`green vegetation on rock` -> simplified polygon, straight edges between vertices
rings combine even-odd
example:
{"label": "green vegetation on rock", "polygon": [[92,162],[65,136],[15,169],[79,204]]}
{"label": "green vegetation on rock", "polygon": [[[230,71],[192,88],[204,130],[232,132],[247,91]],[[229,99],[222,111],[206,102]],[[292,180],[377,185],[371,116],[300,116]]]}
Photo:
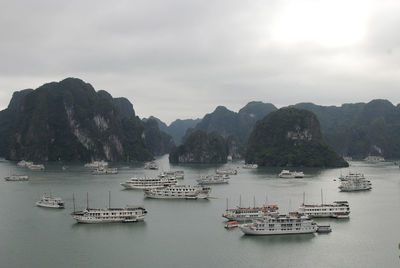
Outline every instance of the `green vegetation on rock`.
{"label": "green vegetation on rock", "polygon": [[318,120],[314,113],[309,111],[292,108],[284,108],[271,113],[261,120],[256,123],[249,138],[245,161],[248,163],[256,163],[262,166],[296,166],[319,167],[339,167],[348,166],[348,163],[323,141]]}
{"label": "green vegetation on rock", "polygon": [[343,155],[351,156],[355,158],[361,159],[369,155],[381,155],[387,158],[400,158],[400,110],[399,106],[395,106],[387,100],[381,100],[377,99],[367,103],[344,104],[340,107],[332,106],[321,106],[310,103],[303,103],[297,104],[293,107],[309,110],[316,114],[321,124],[321,131],[323,136],[327,143],[333,147],[336,151]]}
{"label": "green vegetation on rock", "polygon": [[209,133],[199,130],[197,130],[190,134],[187,138],[185,142],[171,151],[169,158],[170,163],[225,163],[227,160],[227,156],[225,140],[222,136],[215,132]]}
{"label": "green vegetation on rock", "polygon": [[121,161],[148,160],[152,159],[152,155],[146,146],[142,136],[144,130],[141,120],[135,116],[132,104],[126,99],[114,99],[105,91],[96,92],[91,85],[75,78],[68,78],[58,83],[54,82],[43,85],[35,90],[30,90],[24,94],[14,94],[9,107],[0,113],[0,122],[6,122],[5,115],[10,114],[15,120],[11,123],[0,124],[0,132],[4,139],[9,141],[7,145],[2,144],[0,150],[1,154],[12,160],[24,159],[38,161],[72,160],[87,161],[102,159],[110,161]]}
{"label": "green vegetation on rock", "polygon": [[186,134],[185,137],[189,135],[194,130],[202,130],[209,133],[213,132],[217,132],[225,138],[232,134],[236,135],[243,144],[246,144],[250,133],[256,121],[261,119],[269,113],[276,110],[275,106],[269,103],[257,102],[250,102],[237,113],[229,110],[223,106],[218,106],[212,113],[206,114],[202,120],[191,130],[189,129]]}
{"label": "green vegetation on rock", "polygon": [[159,129],[159,125],[158,121],[153,118],[149,119],[143,120],[144,128],[144,137],[147,148],[155,155],[162,155],[170,152],[175,145],[172,137]]}

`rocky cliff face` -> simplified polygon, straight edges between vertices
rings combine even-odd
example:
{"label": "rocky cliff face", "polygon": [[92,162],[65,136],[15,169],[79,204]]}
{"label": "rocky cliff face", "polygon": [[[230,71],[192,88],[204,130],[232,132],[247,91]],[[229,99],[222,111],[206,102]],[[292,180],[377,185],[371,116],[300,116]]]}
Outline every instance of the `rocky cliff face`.
{"label": "rocky cliff face", "polygon": [[226,148],[227,154],[231,156],[233,160],[234,159],[241,159],[244,157],[245,149],[243,145],[240,141],[238,137],[236,135],[232,134],[233,135],[229,135],[226,139]]}
{"label": "rocky cliff face", "polygon": [[15,120],[13,124],[0,131],[5,134],[8,130],[10,143],[2,149],[1,153],[11,160],[18,160],[23,159],[39,161],[72,160],[89,161],[99,159],[111,161],[142,160],[148,160],[152,157],[141,136],[144,130],[139,118],[135,117],[132,105],[125,99],[113,99],[111,95],[104,91],[96,92],[92,86],[78,79],[69,78],[57,83],[49,83],[27,93],[22,96],[18,95],[18,99],[13,98],[9,105],[14,109],[7,108],[6,112],[14,114]]}
{"label": "rocky cliff face", "polygon": [[246,162],[267,166],[299,166],[322,167],[340,167],[349,165],[338,154],[323,141],[321,133],[318,119],[312,112],[293,108],[284,108],[271,113],[263,119],[257,122],[250,136],[246,156]]}
{"label": "rocky cliff face", "polygon": [[227,159],[227,155],[225,143],[224,138],[215,132],[207,134],[206,132],[200,130],[196,130],[186,139],[185,143],[176,148],[170,153],[169,160],[172,163],[226,163]]}
{"label": "rocky cliff face", "polygon": [[143,120],[144,130],[144,135],[143,135],[147,148],[155,155],[161,155],[169,153],[175,145],[172,137],[159,129],[159,124],[156,119],[150,118],[152,119]]}
{"label": "rocky cliff face", "polygon": [[202,130],[208,132],[217,132],[225,138],[232,134],[238,137],[241,143],[246,144],[250,133],[256,121],[261,119],[269,113],[276,110],[275,106],[269,103],[257,102],[250,102],[237,113],[229,110],[223,106],[218,106],[211,114],[206,114],[202,120],[192,129],[188,129],[184,139],[194,130]]}
{"label": "rocky cliff face", "polygon": [[343,155],[351,156],[356,159],[362,159],[369,155],[381,155],[387,158],[400,158],[400,111],[399,106],[395,106],[387,100],[381,100],[377,99],[367,103],[344,104],[338,107],[334,106],[321,106],[310,103],[304,103],[296,104],[295,107],[311,111],[316,114],[321,124],[321,129],[324,140],[338,152]]}

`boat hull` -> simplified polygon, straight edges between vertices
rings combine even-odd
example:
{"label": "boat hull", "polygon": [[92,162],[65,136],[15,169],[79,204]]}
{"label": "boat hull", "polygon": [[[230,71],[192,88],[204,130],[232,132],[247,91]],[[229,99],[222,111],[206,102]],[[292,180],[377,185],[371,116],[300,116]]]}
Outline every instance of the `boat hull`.
{"label": "boat hull", "polygon": [[239,227],[244,234],[249,235],[257,236],[270,235],[277,235],[304,234],[311,234],[316,232],[316,227],[312,228],[313,229],[299,230],[288,230],[284,231],[278,230],[273,231],[265,230],[254,230],[248,227],[244,226],[239,226]]}
{"label": "boat hull", "polygon": [[339,188],[341,192],[350,192],[363,191],[367,191],[372,189],[372,187],[368,187],[370,188],[355,189],[347,189]]}
{"label": "boat hull", "polygon": [[158,199],[184,199],[188,200],[203,199],[208,199],[209,196],[207,195],[196,195],[190,196],[192,195],[182,196],[176,196],[162,195],[158,195],[146,194],[145,192],[145,197],[149,198]]}
{"label": "boat hull", "polygon": [[168,186],[172,186],[171,185],[167,185],[151,186],[134,186],[127,184],[125,184],[121,183],[121,187],[122,185],[125,189],[132,190],[136,190],[134,189],[138,190],[153,189],[157,189],[164,188]]}
{"label": "boat hull", "polygon": [[92,217],[73,216],[73,218],[78,222],[76,223],[91,224],[110,223],[126,223],[135,222],[144,221],[144,216],[141,216],[133,218],[128,218],[108,219],[99,219]]}
{"label": "boat hull", "polygon": [[36,202],[36,205],[40,207],[49,208],[64,209],[64,205],[60,206],[62,205],[49,204],[45,204],[40,202]]}

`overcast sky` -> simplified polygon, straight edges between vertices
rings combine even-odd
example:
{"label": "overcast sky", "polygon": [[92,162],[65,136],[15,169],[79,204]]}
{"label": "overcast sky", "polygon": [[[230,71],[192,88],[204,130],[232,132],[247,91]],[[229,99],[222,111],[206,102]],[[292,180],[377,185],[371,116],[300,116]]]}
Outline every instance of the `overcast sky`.
{"label": "overcast sky", "polygon": [[78,77],[93,85],[96,90],[106,90],[115,97],[126,97],[132,102],[139,117],[155,116],[168,123],[178,118],[198,118],[214,110],[217,105],[223,105],[235,112],[253,99],[273,103],[279,107],[300,102],[312,102],[323,105],[335,105],[354,102],[367,102],[375,98],[385,98],[396,104],[400,102],[400,1],[368,0],[353,1],[349,0],[317,1],[230,0],[222,1],[187,0],[177,1],[164,0],[92,1],[32,1],[0,0],[0,108],[4,109],[8,105],[12,92],[26,88],[36,88],[49,81],[59,81],[67,77]]}

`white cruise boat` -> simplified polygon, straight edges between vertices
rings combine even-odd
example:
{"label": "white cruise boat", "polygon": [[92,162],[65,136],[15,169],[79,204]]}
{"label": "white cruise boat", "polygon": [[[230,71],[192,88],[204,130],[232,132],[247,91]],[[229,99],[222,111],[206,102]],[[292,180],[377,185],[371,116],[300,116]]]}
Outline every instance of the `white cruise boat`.
{"label": "white cruise boat", "polygon": [[370,181],[365,179],[366,178],[356,178],[358,179],[353,179],[346,181],[342,181],[340,186],[338,187],[340,190],[340,191],[344,192],[361,191],[368,190],[372,189],[372,185]]}
{"label": "white cruise boat", "polygon": [[30,178],[26,175],[23,175],[13,174],[4,178],[7,181],[28,181],[29,179]]}
{"label": "white cruise boat", "polygon": [[27,167],[34,164],[33,163],[33,162],[22,160],[18,162],[17,165],[21,167]]}
{"label": "white cruise boat", "polygon": [[262,218],[268,215],[277,213],[279,209],[277,205],[273,204],[271,205],[266,205],[259,207],[242,207],[238,206],[235,208],[229,209],[228,207],[222,215],[222,217],[223,217],[231,221],[233,220],[238,221],[247,221],[259,218]]}
{"label": "white cruise boat", "polygon": [[232,168],[221,168],[216,170],[216,174],[225,175],[225,174],[228,175],[237,175],[237,170]]}
{"label": "white cruise boat", "polygon": [[201,186],[197,185],[193,186],[189,185],[176,185],[172,186],[158,189],[145,189],[144,191],[145,197],[163,199],[207,199],[211,191],[210,187]]}
{"label": "white cruise boat", "polygon": [[255,219],[249,224],[243,224],[238,226],[244,234],[249,235],[268,235],[291,234],[306,234],[315,233],[317,230],[317,224],[310,219],[306,216],[295,212],[293,212],[286,215],[278,215],[274,214],[268,215],[261,219]]}
{"label": "white cruise boat", "polygon": [[198,184],[202,185],[211,184],[227,184],[229,179],[229,176],[227,175],[221,175],[218,174],[214,175],[203,175],[199,177],[201,178],[196,180]]}
{"label": "white cruise boat", "polygon": [[87,163],[83,166],[86,168],[95,168],[106,167],[108,166],[108,162],[102,160],[100,161],[92,161],[91,163]]}
{"label": "white cruise boat", "polygon": [[282,170],[280,174],[277,175],[281,178],[302,178],[304,177],[304,173],[302,172],[298,172],[296,171],[292,172],[288,170]]}
{"label": "white cruise boat", "polygon": [[161,172],[158,176],[158,177],[163,178],[169,178],[180,179],[184,179],[184,171],[167,171],[165,172]]}
{"label": "white cruise boat", "polygon": [[258,165],[256,164],[246,164],[241,167],[244,169],[257,169],[258,167]]}
{"label": "white cruise boat", "polygon": [[94,175],[101,175],[116,174],[118,173],[118,169],[116,168],[109,168],[103,167],[99,167],[97,168],[91,172]]}
{"label": "white cruise boat", "polygon": [[43,164],[32,164],[28,166],[29,169],[34,170],[44,170],[45,168]]}
{"label": "white cruise boat", "polygon": [[37,201],[36,204],[37,206],[49,208],[64,208],[64,203],[61,198],[57,197],[54,197],[50,195],[43,194],[41,200]]}
{"label": "white cruise boat", "polygon": [[169,171],[161,173],[161,174],[165,174],[164,175],[169,177],[173,177],[177,179],[184,179],[184,171],[180,170],[176,170],[178,171]]}
{"label": "white cruise boat", "polygon": [[350,209],[349,205],[347,201],[334,201],[333,203],[329,204],[305,204],[303,203],[299,208],[299,213],[305,214],[311,218],[331,217],[334,218],[349,218],[350,210]]}
{"label": "white cruise boat", "polygon": [[145,163],[145,164],[144,168],[146,169],[157,170],[159,169],[158,165],[153,161],[151,162],[149,162]]}
{"label": "white cruise boat", "polygon": [[362,173],[353,172],[349,172],[348,174],[344,176],[344,175],[341,174],[339,178],[342,181],[347,181],[355,179],[365,179],[364,174]]}
{"label": "white cruise boat", "polygon": [[371,156],[368,156],[363,160],[369,163],[376,163],[383,162],[385,161],[384,157],[380,156],[375,156],[369,155]]}
{"label": "white cruise boat", "polygon": [[177,184],[177,180],[174,178],[167,178],[169,177],[163,178],[158,177],[154,178],[148,177],[143,177],[139,178],[135,177],[123,183],[120,184],[127,189],[153,189],[162,188],[175,185]]}
{"label": "white cruise boat", "polygon": [[140,206],[127,206],[124,208],[111,208],[111,193],[109,192],[109,208],[89,208],[89,199],[87,193],[87,202],[86,209],[81,211],[75,211],[75,199],[73,195],[73,202],[74,212],[70,215],[79,223],[85,223],[89,224],[100,223],[125,223],[143,221],[148,212],[144,207]]}
{"label": "white cruise boat", "polygon": [[140,206],[128,206],[124,208],[105,208],[101,209],[93,208],[87,208],[82,211],[78,211],[71,213],[72,217],[79,223],[86,223],[90,224],[95,223],[113,223],[124,222],[122,223],[132,222],[143,221],[147,213],[146,209]]}

